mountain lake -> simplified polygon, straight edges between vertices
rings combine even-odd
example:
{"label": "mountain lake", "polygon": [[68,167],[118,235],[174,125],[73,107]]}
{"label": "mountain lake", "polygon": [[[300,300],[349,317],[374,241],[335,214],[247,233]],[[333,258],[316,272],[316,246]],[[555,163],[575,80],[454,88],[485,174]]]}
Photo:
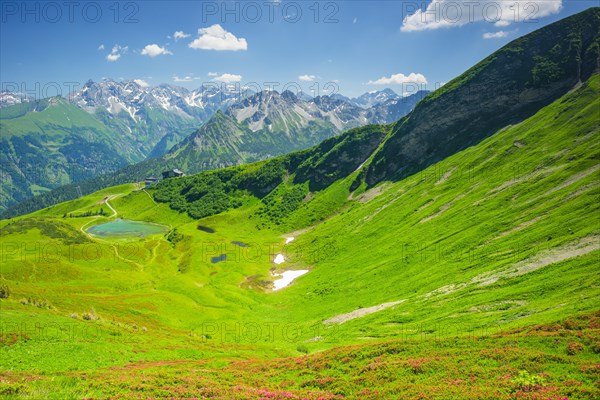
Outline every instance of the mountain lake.
{"label": "mountain lake", "polygon": [[168,226],[141,221],[137,221],[121,219],[117,219],[106,223],[95,225],[85,230],[91,235],[101,237],[118,237],[122,238],[135,237],[143,237],[154,234],[164,233],[170,230]]}

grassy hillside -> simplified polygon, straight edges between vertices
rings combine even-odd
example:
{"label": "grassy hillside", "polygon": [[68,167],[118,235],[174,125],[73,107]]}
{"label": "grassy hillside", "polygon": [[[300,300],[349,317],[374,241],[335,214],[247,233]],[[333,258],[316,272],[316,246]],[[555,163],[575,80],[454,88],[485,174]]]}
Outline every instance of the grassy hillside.
{"label": "grassy hillside", "polygon": [[37,194],[56,188],[69,183],[79,181],[112,171],[136,159],[122,144],[122,138],[112,132],[92,116],[61,98],[57,97],[12,106],[0,109],[0,129],[2,133],[0,140],[0,162],[2,166],[3,184],[0,193],[0,211],[4,209]]}
{"label": "grassy hillside", "polygon": [[[351,194],[349,188],[359,170],[321,191],[309,196],[277,222],[261,210],[271,206],[247,191],[238,208],[197,221],[129,185],[117,187],[3,223],[2,285],[10,290],[10,297],[1,300],[3,327],[2,364],[4,394],[71,396],[155,396],[178,392],[179,396],[224,395],[253,399],[272,393],[273,398],[370,398],[435,394],[440,380],[453,383],[444,392],[449,398],[467,392],[474,398],[553,395],[580,398],[598,395],[593,371],[597,356],[598,324],[589,314],[597,309],[600,220],[592,216],[598,215],[598,150],[597,141],[600,80],[597,76],[520,124],[504,128],[490,138],[407,179]],[[104,240],[88,237],[82,230],[109,217],[65,217],[106,206],[105,198],[121,217],[170,225],[171,233],[134,239]],[[310,269],[287,288],[272,293],[270,269]],[[299,358],[264,362],[262,358],[289,357],[347,345],[355,346]],[[449,368],[458,357],[469,372],[468,378]],[[391,302],[398,304],[370,314],[370,307]],[[296,177],[290,175],[276,191],[286,191]],[[553,325],[571,315],[580,315],[579,321]],[[285,264],[273,264],[274,254],[286,254]],[[211,263],[211,257],[227,253],[227,261]],[[259,370],[272,371],[265,378],[255,377]],[[262,165],[246,167],[245,175]],[[284,237],[296,236],[286,247]],[[309,230],[289,232],[306,225]]]}
{"label": "grassy hillside", "polygon": [[[59,200],[73,199],[85,191],[89,183],[79,183],[117,170],[128,165],[144,160],[148,155],[158,157],[165,153],[176,143],[193,132],[200,122],[190,117],[185,118],[161,109],[142,109],[138,116],[141,120],[134,122],[126,111],[114,115],[101,107],[90,114],[64,98],[56,97],[14,105],[0,110],[0,128],[3,136],[0,141],[2,172],[7,178],[0,194],[0,212],[28,199],[34,203],[39,200],[30,198],[75,182],[79,184],[72,186],[72,195]],[[93,189],[111,186],[110,183]],[[145,172],[152,173],[156,172],[150,168]]]}
{"label": "grassy hillside", "polygon": [[126,111],[122,111],[116,115],[101,107],[97,107],[93,115],[111,131],[118,132],[121,137],[126,138],[126,142],[122,143],[135,155],[134,162],[138,162],[148,157],[159,157],[167,153],[174,144],[179,142],[195,131],[207,118],[203,113],[196,118],[184,117],[172,112],[159,108],[142,107],[135,116],[139,119],[134,122]]}

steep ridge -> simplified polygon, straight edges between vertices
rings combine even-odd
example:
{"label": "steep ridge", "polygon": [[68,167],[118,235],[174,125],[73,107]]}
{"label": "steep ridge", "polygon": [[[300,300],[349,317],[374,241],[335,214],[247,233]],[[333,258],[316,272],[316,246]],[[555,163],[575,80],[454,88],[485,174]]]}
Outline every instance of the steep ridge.
{"label": "steep ridge", "polygon": [[301,99],[288,90],[280,94],[275,91],[262,91],[234,104],[223,112],[219,112],[193,134],[173,148],[163,159],[171,164],[178,165],[191,173],[256,161],[311,147],[350,128],[364,125],[367,120],[367,111],[342,101],[323,96],[307,101]]}
{"label": "steep ridge", "polygon": [[225,167],[242,163],[247,157],[247,152],[244,146],[243,136],[248,132],[236,121],[219,110],[211,119],[192,134],[173,147],[163,159],[171,165],[175,165],[179,168],[193,173],[198,171]]}
{"label": "steep ridge", "polygon": [[290,92],[263,91],[250,96],[213,116],[208,122],[187,138],[177,145],[163,158],[163,162],[186,170],[191,173],[256,161],[311,147],[346,130],[370,123],[382,123],[393,122],[410,112],[418,101],[422,99],[428,92],[422,91],[404,98],[395,97],[367,109],[350,104],[346,101],[327,96],[321,96],[308,100],[304,100]]}
{"label": "steep ridge", "polygon": [[510,43],[424,99],[408,117],[396,123],[390,136],[365,173],[365,180],[371,186],[385,180],[404,178],[464,148],[474,145],[503,127],[533,115],[536,111],[563,95],[600,68],[600,8],[592,8],[536,31]]}

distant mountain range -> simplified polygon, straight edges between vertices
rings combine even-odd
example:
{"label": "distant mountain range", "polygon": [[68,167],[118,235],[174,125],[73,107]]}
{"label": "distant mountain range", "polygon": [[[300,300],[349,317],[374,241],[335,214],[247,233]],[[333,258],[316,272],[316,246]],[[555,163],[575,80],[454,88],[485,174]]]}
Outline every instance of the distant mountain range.
{"label": "distant mountain range", "polygon": [[79,182],[132,165],[125,176],[117,174],[116,182],[143,179],[145,175],[157,175],[165,168],[181,168],[190,173],[260,160],[313,146],[348,129],[374,123],[390,123],[407,114],[428,92],[424,91],[402,98],[389,89],[365,94],[355,99],[347,99],[342,96],[321,96],[313,98],[286,91],[281,94],[275,91],[241,92],[231,85],[206,86],[193,90],[171,85],[146,86],[134,81],[117,82],[108,78],[98,83],[89,80],[83,87],[66,98],[58,97],[36,100],[20,93],[0,92],[1,163],[0,170],[5,182],[0,194],[2,210],[20,201],[73,182]]}
{"label": "distant mountain range", "polygon": [[[177,145],[162,158],[171,165],[183,168],[190,173],[260,160],[313,146],[328,138],[339,134],[346,130],[372,123],[383,122],[388,114],[362,108],[345,101],[327,96],[320,96],[306,101],[291,92],[262,91],[232,105],[223,112],[219,111],[204,125]],[[413,106],[415,102],[410,99]]]}
{"label": "distant mountain range", "polygon": [[100,82],[96,83],[90,80],[79,90],[69,95],[69,99],[77,105],[91,112],[95,112],[99,107],[107,109],[111,114],[117,114],[123,110],[129,114],[131,119],[139,121],[144,110],[150,108],[159,108],[173,113],[185,118],[203,118],[214,113],[217,109],[226,107],[253,93],[252,91],[242,91],[231,85],[207,85],[191,91],[179,86],[164,84],[157,86],[148,86],[135,80],[118,82],[110,79],[104,79]]}
{"label": "distant mountain range", "polygon": [[381,104],[391,100],[396,100],[401,99],[402,96],[399,95],[391,89],[387,88],[379,91],[372,91],[365,93],[358,97],[354,98],[349,98],[340,94],[336,94],[331,97],[365,108],[370,108],[379,104]]}
{"label": "distant mountain range", "polygon": [[126,135],[133,134],[135,147],[140,151],[138,161],[147,157],[159,156],[165,153],[176,143],[183,139],[219,109],[228,107],[238,101],[244,93],[230,85],[214,86],[204,86],[192,91],[182,87],[164,84],[159,86],[146,86],[134,81],[117,82],[110,79],[105,79],[98,83],[89,81],[79,90],[69,95],[69,100],[79,107],[94,115],[110,129]]}

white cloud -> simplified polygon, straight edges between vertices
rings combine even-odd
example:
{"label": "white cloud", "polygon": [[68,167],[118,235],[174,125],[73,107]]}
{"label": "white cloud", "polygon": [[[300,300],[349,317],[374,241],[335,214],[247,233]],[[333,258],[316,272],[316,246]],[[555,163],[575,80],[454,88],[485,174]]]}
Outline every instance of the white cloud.
{"label": "white cloud", "polygon": [[508,36],[509,32],[505,31],[499,31],[497,32],[487,32],[483,34],[483,38],[486,39],[503,38]]}
{"label": "white cloud", "polygon": [[307,82],[313,81],[317,78],[316,77],[315,75],[300,75],[298,78],[299,80]]}
{"label": "white cloud", "polygon": [[218,73],[214,72],[208,72],[208,74],[206,74],[210,77],[213,77],[218,76]]}
{"label": "white cloud", "polygon": [[174,54],[172,53],[165,48],[160,46],[156,44],[149,44],[144,47],[141,52],[141,55],[146,55],[151,57],[155,57],[161,55],[170,55]]}
{"label": "white cloud", "polygon": [[182,39],[190,37],[192,35],[182,32],[184,31],[176,31],[173,35],[173,36],[175,40],[176,41],[180,39]]}
{"label": "white cloud", "polygon": [[230,51],[247,50],[247,43],[245,38],[237,38],[236,36],[222,28],[219,24],[215,24],[207,28],[200,28],[198,31],[199,37],[192,41],[188,46],[193,49],[213,50],[222,51]]}
{"label": "white cloud", "polygon": [[557,13],[562,9],[562,0],[481,0],[476,2],[469,0],[432,0],[425,10],[418,9],[404,18],[401,28],[403,32],[419,31],[462,26],[470,22],[485,21],[493,23],[498,27],[508,26],[512,23],[528,20],[534,20]]}
{"label": "white cloud", "polygon": [[213,80],[222,82],[226,83],[230,83],[237,82],[241,81],[242,77],[241,75],[231,74],[227,73],[222,74],[222,75],[214,77]]}
{"label": "white cloud", "polygon": [[139,85],[139,86],[143,87],[147,87],[151,86],[145,81],[141,79],[134,79],[133,81]]}
{"label": "white cloud", "polygon": [[427,84],[427,81],[423,74],[417,73],[412,73],[407,76],[401,73],[397,73],[399,74],[394,74],[389,77],[382,77],[374,81],[369,81],[368,84],[377,85],[399,85],[411,83],[418,84]]}
{"label": "white cloud", "polygon": [[100,51],[105,49],[105,48],[104,44],[100,44],[97,50]]}
{"label": "white cloud", "polygon": [[107,55],[106,58],[109,62],[114,62],[120,59],[120,57],[128,51],[128,46],[121,46],[117,44],[115,44],[112,49],[110,54]]}

